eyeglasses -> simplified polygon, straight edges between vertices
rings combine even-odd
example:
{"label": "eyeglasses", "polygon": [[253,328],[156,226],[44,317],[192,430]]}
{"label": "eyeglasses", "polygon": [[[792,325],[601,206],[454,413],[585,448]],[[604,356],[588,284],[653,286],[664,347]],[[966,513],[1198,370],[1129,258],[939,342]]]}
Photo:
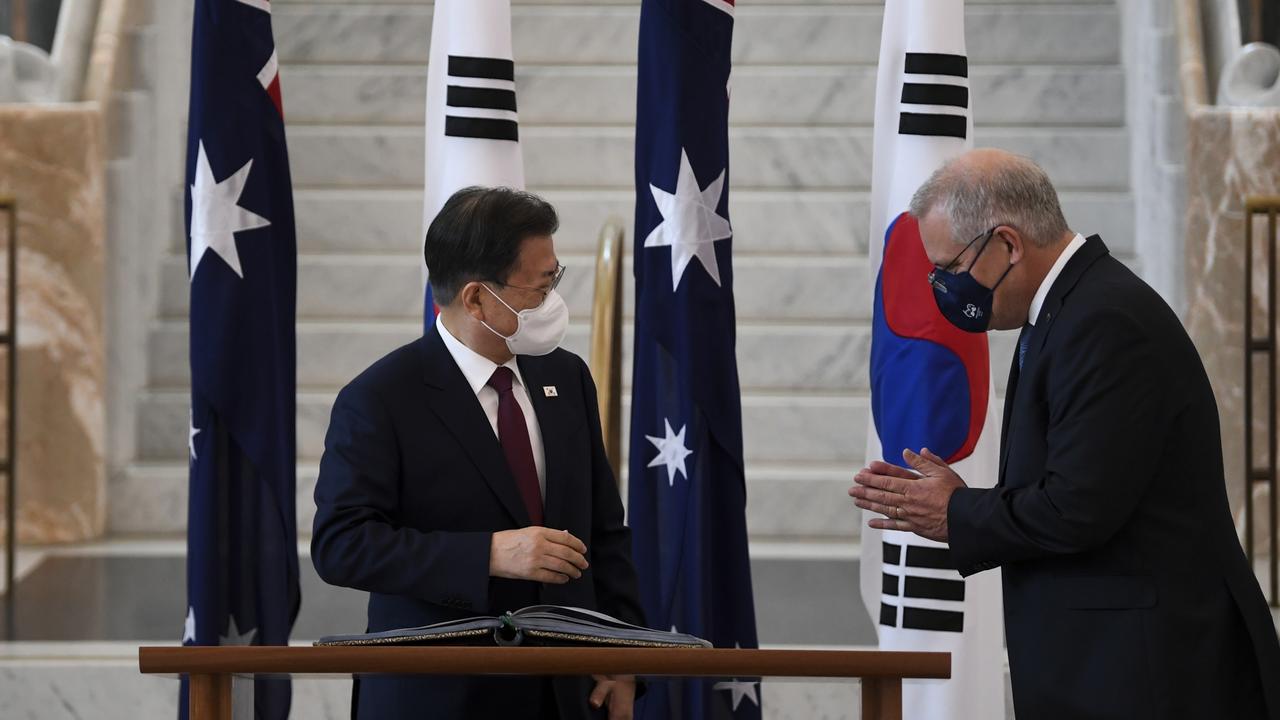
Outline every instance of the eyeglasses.
{"label": "eyeglasses", "polygon": [[940,267],[936,265],[930,270],[928,277],[928,281],[931,285],[938,286],[937,277],[939,273],[949,273],[959,262],[961,257],[977,242],[983,241],[982,247],[978,252],[970,266],[972,269],[972,264],[976,262],[981,255],[990,239],[1001,225],[996,225],[975,237],[945,266]]}
{"label": "eyeglasses", "polygon": [[540,293],[544,300],[550,292],[555,290],[561,282],[566,268],[563,264],[557,263],[557,266],[552,277],[549,285],[542,288],[512,285],[495,279],[491,281],[502,287],[507,287]]}

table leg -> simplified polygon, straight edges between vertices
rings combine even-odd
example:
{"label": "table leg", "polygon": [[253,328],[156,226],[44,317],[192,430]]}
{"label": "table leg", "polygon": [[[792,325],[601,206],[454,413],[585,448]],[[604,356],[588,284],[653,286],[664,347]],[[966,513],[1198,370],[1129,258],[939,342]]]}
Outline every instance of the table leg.
{"label": "table leg", "polygon": [[189,720],[231,720],[232,716],[231,690],[233,677],[229,674],[190,674],[189,679]]}
{"label": "table leg", "polygon": [[862,720],[902,720],[902,680],[898,678],[862,678]]}

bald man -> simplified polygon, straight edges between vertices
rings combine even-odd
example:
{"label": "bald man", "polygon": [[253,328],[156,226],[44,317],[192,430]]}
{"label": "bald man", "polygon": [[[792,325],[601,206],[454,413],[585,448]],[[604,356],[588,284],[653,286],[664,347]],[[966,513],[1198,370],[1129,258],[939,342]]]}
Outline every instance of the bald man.
{"label": "bald man", "polygon": [[872,527],[908,531],[950,545],[952,559],[962,576],[1002,567],[1007,642],[1016,715],[1037,720],[1097,718],[1280,718],[1280,647],[1268,608],[1234,533],[1225,487],[1218,414],[1209,381],[1196,350],[1175,314],[1154,291],[1111,255],[1099,236],[1084,237],[1068,228],[1049,177],[1030,160],[999,151],[977,149],[942,166],[918,191],[910,204],[934,269],[929,277],[940,312],[964,331],[1022,329],[1007,384],[998,486],[972,489],[939,457],[923,448],[900,449],[910,470],[877,461],[859,473],[850,492],[858,506],[883,515]]}

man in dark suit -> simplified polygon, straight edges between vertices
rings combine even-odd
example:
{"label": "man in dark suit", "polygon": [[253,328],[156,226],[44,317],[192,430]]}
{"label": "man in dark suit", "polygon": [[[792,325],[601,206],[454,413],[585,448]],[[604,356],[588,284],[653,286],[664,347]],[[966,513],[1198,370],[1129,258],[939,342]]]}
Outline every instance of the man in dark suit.
{"label": "man in dark suit", "polygon": [[1007,385],[999,483],[992,489],[968,488],[943,460],[926,449],[902,452],[911,470],[877,461],[857,475],[852,494],[858,506],[886,516],[871,526],[912,532],[950,545],[951,558],[962,575],[1002,567],[1006,633],[1015,708],[1019,718],[1263,718],[1280,719],[1280,645],[1262,593],[1234,534],[1225,488],[1218,417],[1214,396],[1198,354],[1177,317],[1155,292],[1112,256],[1097,235],[1086,239],[1068,229],[1049,178],[1031,160],[984,149],[965,154],[939,169],[911,202],[934,272],[930,277],[939,308],[954,324],[970,331],[1023,328]]}
{"label": "man in dark suit", "polygon": [[[369,592],[368,631],[379,631],[504,612],[542,603],[592,608],[635,624],[644,624],[620,497],[604,451],[594,383],[583,360],[557,347],[565,333],[568,311],[555,289],[565,268],[557,262],[552,237],[559,224],[553,207],[533,195],[507,189],[467,188],[448,200],[428,229],[424,253],[440,315],[424,336],[380,359],[340,391],[333,410],[317,485],[312,560],[324,581]],[[590,717],[631,718],[635,685],[632,677],[587,678],[369,677],[355,680],[352,715],[373,720],[413,719],[512,718],[580,720]]]}

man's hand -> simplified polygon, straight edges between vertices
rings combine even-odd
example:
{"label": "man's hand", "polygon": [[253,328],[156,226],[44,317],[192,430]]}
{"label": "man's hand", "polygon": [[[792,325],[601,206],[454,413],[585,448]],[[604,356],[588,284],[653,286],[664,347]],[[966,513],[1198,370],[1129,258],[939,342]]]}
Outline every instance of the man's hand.
{"label": "man's hand", "polygon": [[586,546],[566,530],[555,530],[538,525],[515,530],[500,531],[493,534],[490,551],[489,572],[491,576],[535,581],[543,583],[562,584],[581,577],[588,564],[585,558]]}
{"label": "man's hand", "polygon": [[873,519],[868,523],[873,528],[914,532],[923,537],[940,542],[948,542],[947,512],[950,499],[955,490],[967,486],[944,460],[926,448],[918,454],[908,449],[903,451],[903,458],[916,472],[883,462],[874,462],[855,476],[856,485],[848,491],[858,507],[885,515],[887,519]]}
{"label": "man's hand", "polygon": [[632,720],[636,686],[634,676],[615,676],[593,675],[596,685],[589,699],[591,706],[597,709],[608,706],[608,720]]}

